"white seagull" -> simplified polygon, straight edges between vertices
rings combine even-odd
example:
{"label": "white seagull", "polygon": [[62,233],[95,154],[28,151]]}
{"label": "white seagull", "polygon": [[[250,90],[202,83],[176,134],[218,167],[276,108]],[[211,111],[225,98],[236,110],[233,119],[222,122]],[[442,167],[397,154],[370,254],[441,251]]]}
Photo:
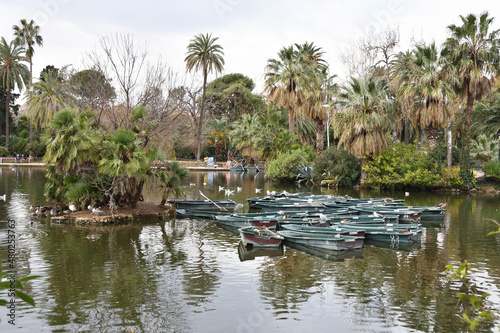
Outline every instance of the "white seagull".
{"label": "white seagull", "polygon": [[237,192],[239,192],[243,189],[241,187],[237,187]]}
{"label": "white seagull", "polygon": [[234,190],[232,190],[226,189],[225,192],[226,196],[233,195],[234,195]]}
{"label": "white seagull", "polygon": [[243,208],[243,204],[239,203],[235,206],[234,211],[238,211],[242,209]]}
{"label": "white seagull", "polygon": [[261,191],[261,189],[257,188],[255,189],[255,193],[260,193]]}
{"label": "white seagull", "polygon": [[193,183],[188,184],[191,186],[195,186],[197,184]]}
{"label": "white seagull", "polygon": [[5,194],[1,196],[0,195],[0,199],[4,201],[6,201],[6,194]]}
{"label": "white seagull", "polygon": [[68,208],[72,211],[73,211],[73,212],[77,210],[76,206],[74,204],[70,204]]}
{"label": "white seagull", "polygon": [[408,196],[411,194],[409,192],[405,192],[405,196],[409,197]]}
{"label": "white seagull", "polygon": [[220,186],[219,187],[219,192],[223,191],[224,189],[224,187]]}

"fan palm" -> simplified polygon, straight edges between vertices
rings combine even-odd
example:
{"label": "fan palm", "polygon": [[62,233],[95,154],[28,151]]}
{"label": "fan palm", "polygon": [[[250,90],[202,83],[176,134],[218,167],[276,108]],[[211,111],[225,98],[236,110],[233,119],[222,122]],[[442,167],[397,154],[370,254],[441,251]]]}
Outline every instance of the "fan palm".
{"label": "fan palm", "polygon": [[6,115],[5,119],[6,123],[6,149],[9,150],[9,124],[10,104],[11,90],[16,89],[22,90],[29,80],[29,71],[27,67],[23,62],[25,58],[24,52],[25,52],[24,48],[12,42],[7,42],[3,36],[0,41],[0,83],[6,92]]}
{"label": "fan palm", "polygon": [[480,100],[483,96],[491,91],[491,82],[488,76],[498,74],[499,72],[499,51],[500,41],[499,36],[500,30],[494,30],[490,32],[493,18],[489,16],[488,12],[484,12],[478,16],[470,14],[465,17],[460,15],[462,25],[449,25],[448,29],[452,35],[444,43],[445,47],[451,58],[461,80],[462,92],[466,99],[466,107],[465,109],[466,119],[462,161],[461,166],[461,175],[466,185],[472,184],[472,174],[470,170],[469,151],[470,127],[472,120],[472,113],[475,101]]}
{"label": "fan palm", "polygon": [[[32,78],[33,78],[32,67],[32,60],[34,53],[33,45],[43,46],[43,39],[40,33],[40,27],[32,20],[28,22],[26,19],[21,19],[20,25],[14,25],[13,27],[15,39],[15,43],[22,46],[26,47],[26,58],[29,62],[30,82],[29,80],[30,85],[33,83]],[[30,116],[30,145],[32,145],[33,130],[32,125],[32,120]],[[30,153],[31,155],[31,148]]]}
{"label": "fan palm", "polygon": [[438,128],[447,126],[448,120],[451,116],[451,109],[448,104],[455,96],[454,87],[459,84],[457,76],[447,70],[446,62],[446,58],[441,56],[434,43],[428,46],[424,45],[417,45],[411,57],[402,57],[401,65],[407,66],[406,70],[399,71],[399,82],[403,84],[399,85],[398,94],[406,104],[414,106],[413,119],[413,126],[418,126],[423,129],[426,129],[430,147],[433,148],[437,145],[437,139],[436,137]]}
{"label": "fan palm", "polygon": [[341,112],[335,114],[333,120],[334,134],[339,140],[338,146],[343,146],[350,153],[356,156],[362,160],[366,160],[371,155],[381,153],[388,145],[387,135],[392,125],[389,113],[395,102],[387,97],[387,91],[383,88],[384,84],[381,79],[375,79],[371,77],[358,79],[352,78],[348,85],[342,87],[339,96],[339,103],[342,108]]}
{"label": "fan palm", "polygon": [[196,71],[201,70],[203,75],[203,85],[202,98],[198,126],[197,159],[200,160],[202,131],[206,95],[207,75],[212,72],[221,73],[224,65],[223,53],[223,49],[220,45],[216,44],[218,37],[212,39],[211,34],[199,34],[192,39],[187,48],[186,58],[185,59],[187,72]]}
{"label": "fan palm", "polygon": [[[500,92],[496,92],[493,96],[491,100],[487,100],[475,105],[473,112],[473,123],[472,127],[475,132],[478,133],[494,134],[499,135],[499,144],[500,142]],[[500,150],[498,153],[500,161]]]}
{"label": "fan palm", "polygon": [[268,99],[272,101],[279,107],[286,107],[288,111],[289,132],[293,135],[295,134],[295,109],[301,106],[303,98],[303,92],[300,90],[304,80],[304,64],[297,59],[297,55],[293,45],[288,47],[283,47],[278,53],[278,59],[268,59],[265,71],[265,90],[268,94]]}
{"label": "fan palm", "polygon": [[27,102],[28,106],[28,111],[33,122],[37,128],[47,125],[55,114],[60,110],[73,105],[73,99],[69,91],[65,86],[66,83],[60,80],[57,73],[50,71],[42,73],[43,80],[41,80],[32,85],[33,89],[33,94],[30,95]]}
{"label": "fan palm", "polygon": [[262,126],[261,126],[258,115],[243,114],[241,118],[237,121],[232,124],[232,129],[229,133],[229,136],[232,143],[237,149],[241,151],[243,156],[248,157],[256,158],[260,157],[258,141],[259,135],[257,134],[261,133]]}

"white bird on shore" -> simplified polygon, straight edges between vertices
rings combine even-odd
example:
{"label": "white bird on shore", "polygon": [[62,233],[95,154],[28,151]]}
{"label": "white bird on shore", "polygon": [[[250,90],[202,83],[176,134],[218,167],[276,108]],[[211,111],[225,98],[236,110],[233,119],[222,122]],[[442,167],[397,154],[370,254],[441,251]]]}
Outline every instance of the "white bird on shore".
{"label": "white bird on shore", "polygon": [[405,196],[407,197],[411,194],[409,192],[405,192]]}
{"label": "white bird on shore", "polygon": [[255,193],[260,193],[261,191],[261,189],[257,188],[255,189]]}
{"label": "white bird on shore", "polygon": [[73,212],[77,210],[77,209],[75,205],[74,204],[71,204],[67,207]]}
{"label": "white bird on shore", "polygon": [[1,196],[0,195],[0,199],[4,201],[6,201],[6,194],[5,194]]}
{"label": "white bird on shore", "polygon": [[219,192],[223,191],[224,189],[224,187],[220,186],[219,187]]}
{"label": "white bird on shore", "polygon": [[237,187],[237,192],[239,192],[243,189],[241,187]]}
{"label": "white bird on shore", "polygon": [[102,210],[98,208],[93,208],[92,211],[93,214],[98,214],[103,213],[103,210]]}

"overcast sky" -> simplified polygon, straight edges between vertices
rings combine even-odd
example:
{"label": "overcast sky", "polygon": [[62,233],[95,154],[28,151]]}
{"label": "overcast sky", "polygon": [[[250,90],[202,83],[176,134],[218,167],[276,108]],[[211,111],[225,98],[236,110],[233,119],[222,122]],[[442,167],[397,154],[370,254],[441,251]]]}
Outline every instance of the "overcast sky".
{"label": "overcast sky", "polygon": [[34,58],[34,77],[38,77],[41,70],[48,64],[59,68],[70,64],[77,69],[83,69],[82,61],[87,53],[98,49],[99,38],[117,33],[131,33],[136,41],[148,42],[149,58],[154,63],[160,54],[174,71],[184,75],[186,47],[195,34],[208,33],[219,38],[218,42],[224,49],[225,68],[223,73],[241,73],[253,79],[257,85],[256,92],[262,92],[264,68],[268,59],[275,58],[280,48],[296,43],[313,42],[325,51],[324,57],[330,63],[331,71],[342,77],[347,74],[339,59],[340,53],[351,46],[370,29],[379,30],[389,25],[399,27],[401,37],[400,50],[407,50],[411,45],[411,39],[442,43],[447,36],[446,27],[450,24],[460,24],[459,15],[479,14],[486,10],[495,18],[494,28],[500,29],[500,3],[492,0],[419,1],[399,0],[304,1],[290,0],[187,0],[183,1],[123,0],[0,0],[0,35],[10,41],[12,37],[12,26],[19,23],[21,18],[33,19],[40,25],[44,43],[43,48],[36,47]]}

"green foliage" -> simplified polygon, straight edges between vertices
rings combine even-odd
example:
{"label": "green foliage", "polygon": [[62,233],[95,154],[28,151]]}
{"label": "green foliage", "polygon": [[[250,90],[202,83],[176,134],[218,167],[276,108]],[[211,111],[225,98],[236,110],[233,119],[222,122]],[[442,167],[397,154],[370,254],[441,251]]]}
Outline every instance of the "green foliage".
{"label": "green foliage", "polygon": [[312,183],[313,181],[313,167],[311,166],[306,165],[302,165],[298,167],[298,173],[296,177],[297,181],[297,183],[304,183],[306,184],[310,182]]}
{"label": "green foliage", "polygon": [[[27,276],[29,277],[16,278],[14,283],[15,291],[15,295],[20,298],[27,303],[35,307],[35,302],[32,297],[22,292],[20,289],[24,289],[22,283],[28,281],[41,277],[39,276]],[[0,260],[0,290],[6,290],[13,289],[9,277],[8,272],[3,271],[2,263]],[[7,306],[10,302],[4,299],[0,299],[0,306]],[[8,278],[4,281],[4,276]]]}
{"label": "green foliage", "polygon": [[495,135],[486,136],[485,134],[480,134],[478,137],[470,142],[471,148],[471,158],[474,159],[484,161],[486,162],[496,158],[498,159],[498,155],[499,147],[498,137]]}
{"label": "green foliage", "polygon": [[348,154],[346,150],[342,148],[338,149],[335,145],[322,152],[314,161],[314,170],[313,177],[315,182],[330,186],[351,186],[358,183],[361,173],[361,165],[358,159],[352,155]]}
{"label": "green foliage", "polygon": [[392,189],[408,187],[428,187],[438,184],[441,178],[437,171],[437,163],[431,164],[425,152],[417,150],[416,146],[400,143],[391,146],[381,154],[376,157],[365,165],[364,169],[367,173],[367,177],[365,180],[365,184],[371,187],[381,189]]}
{"label": "green foliage", "polygon": [[487,163],[484,165],[484,169],[485,175],[486,175],[493,178],[500,179],[500,161],[496,160],[497,161],[491,161]]}
{"label": "green foliage", "polygon": [[291,182],[295,180],[298,172],[299,167],[308,163],[308,154],[304,150],[298,149],[291,152],[284,153],[280,155],[275,159],[269,162],[268,167],[268,176],[274,180],[280,182]]}
{"label": "green foliage", "polygon": [[177,197],[184,196],[184,192],[180,186],[182,181],[188,176],[189,171],[185,168],[180,166],[176,161],[172,161],[171,163],[167,164],[164,171],[160,171],[158,175],[157,175],[159,179],[161,184],[161,188],[163,192],[162,196],[161,205],[164,205],[167,199],[172,196]]}
{"label": "green foliage", "polygon": [[461,308],[463,320],[469,325],[471,331],[475,331],[478,325],[483,322],[492,322],[495,318],[493,312],[485,308],[484,301],[491,295],[487,293],[480,293],[468,276],[471,266],[469,262],[466,260],[461,262],[459,266],[455,267],[451,264],[447,265],[445,271],[447,274],[447,278],[451,280],[459,280],[462,284],[462,288],[463,292],[457,294]]}
{"label": "green foliage", "polygon": [[445,187],[456,188],[461,188],[463,185],[463,181],[460,176],[460,168],[459,166],[456,166],[452,167],[445,167],[441,168],[442,183]]}

